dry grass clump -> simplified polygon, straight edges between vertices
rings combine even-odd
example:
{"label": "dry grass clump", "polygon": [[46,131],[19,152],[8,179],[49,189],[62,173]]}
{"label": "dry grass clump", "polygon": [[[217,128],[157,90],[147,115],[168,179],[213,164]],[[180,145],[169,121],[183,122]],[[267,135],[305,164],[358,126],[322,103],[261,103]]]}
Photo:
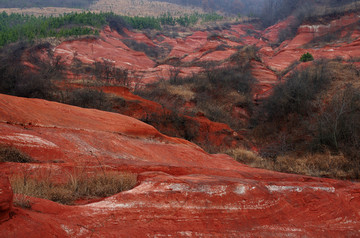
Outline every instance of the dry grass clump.
{"label": "dry grass clump", "polygon": [[171,85],[167,85],[167,89],[170,94],[175,95],[182,97],[185,101],[189,101],[193,99],[194,99],[195,94],[191,89],[191,85],[181,85],[177,86]]}
{"label": "dry grass clump", "polygon": [[249,165],[255,164],[259,163],[257,161],[263,160],[262,158],[255,153],[251,151],[241,148],[238,148],[227,151],[226,154],[227,154],[234,158],[236,161]]}
{"label": "dry grass clump", "polygon": [[25,163],[30,163],[35,161],[29,156],[22,152],[16,148],[12,146],[2,145],[0,145],[0,162],[6,162]]}
{"label": "dry grass clump", "polygon": [[333,155],[329,152],[324,153],[309,154],[299,157],[286,155],[284,156],[279,156],[275,161],[271,163],[272,167],[271,169],[282,172],[300,174],[319,177],[325,177],[341,179],[345,179],[353,177],[357,173],[354,169],[356,168],[349,168],[351,163],[344,155]]}
{"label": "dry grass clump", "polygon": [[29,15],[40,16],[57,16],[62,15],[68,13],[73,13],[75,12],[80,13],[85,11],[82,9],[69,8],[61,7],[43,7],[39,8],[37,7],[33,7],[31,8],[0,8],[0,12],[4,12],[4,11],[9,14],[16,13]]}
{"label": "dry grass clump", "polygon": [[[53,181],[50,172],[47,176],[39,175],[34,175],[30,173],[24,173],[20,175],[16,175],[10,178],[11,185],[15,194],[20,194],[28,196],[51,200],[60,203],[69,205],[74,204],[75,201],[81,199],[91,199],[110,196],[120,192],[132,189],[136,184],[138,175],[130,173],[122,173],[114,171],[100,171],[93,174],[84,172],[78,173],[73,173],[69,174],[66,181],[61,183]],[[24,196],[16,196],[14,202],[15,205],[23,207],[28,207],[26,199]]]}
{"label": "dry grass clump", "polygon": [[20,194],[15,194],[14,199],[13,197],[13,202],[14,206],[19,207],[26,209],[31,209],[31,204],[29,199],[26,195]]}
{"label": "dry grass clump", "polygon": [[144,0],[100,0],[90,6],[91,11],[95,10],[96,11],[108,12],[110,11],[120,15],[141,16],[158,16],[162,14],[170,13],[171,15],[180,16],[184,14],[191,14],[195,12],[203,13],[203,9],[199,7],[187,6],[182,6],[177,4],[165,2]]}
{"label": "dry grass clump", "polygon": [[238,148],[225,152],[237,161],[253,167],[266,169],[281,172],[299,174],[318,177],[325,177],[343,179],[354,178],[358,172],[356,166],[351,166],[352,162],[343,155],[341,154],[337,155],[333,155],[329,152],[303,155],[305,156],[287,155],[279,156],[275,159],[263,158],[251,151],[242,148]]}

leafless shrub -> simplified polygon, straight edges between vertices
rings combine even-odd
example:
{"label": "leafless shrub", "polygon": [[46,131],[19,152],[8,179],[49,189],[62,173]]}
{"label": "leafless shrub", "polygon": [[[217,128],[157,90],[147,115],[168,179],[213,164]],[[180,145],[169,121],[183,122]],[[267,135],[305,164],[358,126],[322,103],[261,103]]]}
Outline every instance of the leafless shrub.
{"label": "leafless shrub", "polygon": [[92,73],[97,81],[104,84],[110,84],[122,86],[126,87],[130,87],[131,81],[129,77],[129,71],[126,69],[116,67],[114,63],[108,60],[104,60],[103,62],[94,62],[92,69]]}
{"label": "leafless shrub", "polygon": [[177,84],[180,79],[179,75],[181,71],[179,67],[174,66],[174,68],[173,66],[170,70],[170,76],[169,78],[170,84]]}
{"label": "leafless shrub", "polygon": [[[46,50],[49,52],[48,45],[43,45],[31,47],[28,43],[21,42],[13,44],[0,50],[0,92],[3,93],[17,96],[47,99],[53,100],[55,97],[56,87],[53,83],[53,80],[56,79],[61,72],[61,69],[58,57],[54,62],[40,61],[35,55],[37,53],[38,48]],[[33,70],[27,66],[23,64],[23,60],[27,60],[35,66]]]}
{"label": "leafless shrub", "polygon": [[89,88],[84,88],[82,89],[77,89],[69,92],[68,96],[65,100],[64,103],[65,103],[85,108],[90,108],[108,111],[112,111],[112,105],[110,100],[107,95],[103,92],[95,89]]}
{"label": "leafless shrub", "polygon": [[267,121],[272,121],[284,119],[287,115],[295,113],[304,116],[308,115],[312,111],[312,102],[320,92],[329,86],[334,77],[329,64],[325,61],[317,61],[313,67],[307,68],[301,71],[297,71],[293,72],[286,82],[275,87],[273,94],[263,103],[261,114],[266,115]]}
{"label": "leafless shrub", "polygon": [[146,55],[152,58],[158,58],[161,54],[161,48],[159,48],[155,46],[151,46],[145,43],[141,42],[137,42],[136,40],[130,39],[126,39],[122,40],[128,47],[136,51],[144,52]]}
{"label": "leafless shrub", "polygon": [[320,145],[324,145],[333,150],[338,151],[342,151],[345,153],[352,148],[358,150],[360,143],[360,90],[348,84],[345,89],[339,91],[334,95],[329,103],[319,117],[317,128],[318,128],[317,141]]}
{"label": "leafless shrub", "polygon": [[0,145],[0,162],[7,162],[24,163],[28,163],[35,162],[31,157],[22,152],[18,149],[16,147],[4,145]]}

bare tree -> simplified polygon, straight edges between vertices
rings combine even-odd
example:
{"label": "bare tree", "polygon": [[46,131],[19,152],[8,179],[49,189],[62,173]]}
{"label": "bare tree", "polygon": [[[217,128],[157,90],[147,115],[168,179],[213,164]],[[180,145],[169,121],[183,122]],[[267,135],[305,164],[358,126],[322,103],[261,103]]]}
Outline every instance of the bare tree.
{"label": "bare tree", "polygon": [[347,147],[356,147],[360,146],[360,90],[351,85],[347,85],[346,88],[334,95],[329,104],[322,113],[318,122],[319,137],[320,143],[329,146],[339,152],[341,144]]}

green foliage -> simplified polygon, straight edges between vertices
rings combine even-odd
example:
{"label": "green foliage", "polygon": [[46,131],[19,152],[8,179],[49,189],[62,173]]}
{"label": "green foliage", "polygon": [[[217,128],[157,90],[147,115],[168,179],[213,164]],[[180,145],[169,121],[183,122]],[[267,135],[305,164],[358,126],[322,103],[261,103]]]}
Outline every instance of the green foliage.
{"label": "green foliage", "polygon": [[132,28],[141,30],[144,29],[155,29],[160,30],[161,28],[161,26],[159,18],[152,17],[146,16],[148,17],[141,17],[137,16],[131,17],[127,16],[123,16],[124,19]]}
{"label": "green foliage", "polygon": [[178,17],[174,17],[169,13],[162,15],[158,17],[141,17],[137,16],[133,17],[124,16],[125,21],[130,24],[133,28],[138,29],[155,29],[160,30],[162,26],[166,25],[170,26],[174,26],[178,24],[178,25],[186,27],[193,25],[197,23],[201,20],[201,22],[206,22],[222,20],[224,17],[215,13],[206,14],[202,14],[196,13],[189,15],[186,14],[182,16]]}
{"label": "green foliage", "polygon": [[210,13],[206,14],[202,14],[201,17],[202,21],[204,22],[208,22],[222,20],[224,19],[224,17],[216,13]]}
{"label": "green foliage", "polygon": [[159,19],[162,25],[169,25],[174,26],[176,23],[176,19],[169,14],[171,13],[169,13],[161,15]]}
{"label": "green foliage", "polygon": [[57,17],[39,17],[17,14],[8,14],[4,12],[0,14],[0,46],[3,46],[9,43],[21,40],[33,40],[37,38],[54,37],[66,37],[76,35],[76,36],[83,35],[95,35],[99,33],[95,28],[99,28],[106,24],[106,20],[105,15],[92,13],[75,13],[67,14]]}
{"label": "green foliage", "polygon": [[210,13],[202,14],[196,13],[189,15],[186,14],[182,16],[176,18],[171,16],[170,13],[169,13],[161,15],[158,19],[159,20],[160,20],[161,25],[167,25],[174,26],[177,24],[185,27],[196,24],[197,23],[201,20],[201,22],[208,22],[222,20],[224,17],[215,13]]}
{"label": "green foliage", "polygon": [[304,54],[303,54],[300,59],[301,62],[305,62],[312,61],[314,60],[313,56],[308,52]]}
{"label": "green foliage", "polygon": [[165,14],[159,17],[142,17],[136,16],[132,17],[115,15],[114,13],[92,13],[90,12],[65,14],[57,17],[46,17],[42,16],[38,17],[20,14],[8,14],[4,11],[0,15],[0,47],[16,41],[31,41],[38,38],[55,37],[59,38],[63,37],[89,35],[98,35],[101,27],[108,25],[113,29],[121,33],[123,28],[144,29],[153,29],[160,30],[163,25],[168,25],[173,26],[177,24],[183,26],[190,26],[202,20],[203,22],[221,20],[222,16],[215,14],[200,14],[186,15],[179,17],[174,17],[169,14]]}

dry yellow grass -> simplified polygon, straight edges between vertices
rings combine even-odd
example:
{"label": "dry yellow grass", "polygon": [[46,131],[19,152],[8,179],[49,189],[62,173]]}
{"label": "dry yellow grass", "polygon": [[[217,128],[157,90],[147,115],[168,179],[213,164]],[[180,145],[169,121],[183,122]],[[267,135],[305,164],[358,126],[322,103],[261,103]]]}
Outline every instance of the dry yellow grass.
{"label": "dry yellow grass", "polygon": [[335,80],[330,81],[332,82],[327,89],[322,92],[317,96],[317,100],[313,103],[316,103],[322,107],[323,102],[331,101],[334,95],[338,94],[340,90],[345,89],[348,85],[352,85],[355,88],[360,88],[360,72],[358,68],[350,63],[345,64],[341,62],[337,61],[331,61],[328,63]]}
{"label": "dry yellow grass", "polygon": [[205,12],[201,8],[197,7],[192,7],[182,6],[175,4],[165,2],[142,0],[100,0],[93,4],[87,9],[63,8],[58,7],[26,8],[0,8],[0,12],[4,11],[8,13],[21,13],[30,15],[41,16],[41,15],[48,16],[55,16],[60,15],[65,13],[78,12],[89,11],[97,13],[104,12],[113,12],[120,15],[137,16],[159,16],[168,12],[174,16],[180,16],[186,14],[191,14],[196,12],[201,13]]}
{"label": "dry yellow grass", "polygon": [[137,179],[137,174],[101,170],[94,173],[89,173],[84,171],[80,172],[70,173],[65,182],[54,182],[52,176],[51,171],[46,174],[40,174],[34,175],[28,172],[10,177],[10,183],[15,194],[22,194],[15,197],[14,204],[23,207],[29,207],[28,203],[29,203],[25,196],[36,197],[50,200],[64,204],[72,204],[79,199],[89,199],[110,196],[120,192],[132,189],[136,185]]}
{"label": "dry yellow grass", "polygon": [[262,158],[260,157],[255,153],[246,149],[242,148],[237,148],[227,151],[226,154],[227,154],[234,158],[235,160],[239,162],[244,163],[251,166],[253,164],[257,164],[259,160],[262,160]]}
{"label": "dry yellow grass", "polygon": [[247,96],[243,93],[241,93],[236,91],[232,91],[227,94],[228,101],[233,102],[242,103],[246,103],[247,101]]}
{"label": "dry yellow grass", "polygon": [[184,85],[167,85],[167,89],[170,94],[175,95],[182,97],[185,101],[189,101],[194,98],[195,94],[191,89],[191,85],[186,84]]}
{"label": "dry yellow grass", "polygon": [[175,16],[179,16],[185,14],[190,14],[196,12],[203,13],[202,8],[181,6],[180,5],[164,2],[143,0],[100,0],[88,8],[92,11],[94,10],[98,11],[107,12],[111,11],[117,14],[123,15],[134,16],[158,16],[162,14],[169,13]]}
{"label": "dry yellow grass", "polygon": [[270,168],[277,171],[283,172],[300,174],[312,176],[323,177],[329,177],[334,178],[345,179],[349,177],[353,177],[352,174],[356,171],[349,170],[345,170],[345,168],[348,168],[351,164],[349,160],[342,155],[333,155],[329,152],[324,153],[309,154],[304,156],[299,157],[286,155],[278,157],[275,162],[271,163]]}
{"label": "dry yellow grass", "polygon": [[[78,12],[78,13],[86,11],[82,9],[68,8],[51,7],[37,8],[33,7],[35,8],[22,8],[24,9],[18,8],[0,8],[0,12],[2,12],[4,11],[9,14],[14,13],[21,13],[29,15],[40,16],[56,16],[61,15],[65,13]],[[101,12],[99,11],[93,11],[96,12]]]}
{"label": "dry yellow grass", "polygon": [[259,156],[253,152],[242,148],[238,148],[225,152],[237,161],[253,167],[288,173],[300,174],[304,175],[320,177],[327,177],[341,179],[353,178],[357,172],[355,168],[351,168],[351,161],[341,154],[339,155],[333,155],[329,152],[312,154],[308,154],[303,156],[290,155],[280,156],[275,159],[266,159]]}
{"label": "dry yellow grass", "polygon": [[340,62],[335,61],[331,61],[333,62],[330,62],[330,66],[334,73],[336,78],[337,79],[332,82],[331,88],[329,91],[337,92],[340,88],[344,88],[347,84],[351,84],[355,87],[360,87],[360,72],[357,66],[355,66],[351,64],[344,64]]}

